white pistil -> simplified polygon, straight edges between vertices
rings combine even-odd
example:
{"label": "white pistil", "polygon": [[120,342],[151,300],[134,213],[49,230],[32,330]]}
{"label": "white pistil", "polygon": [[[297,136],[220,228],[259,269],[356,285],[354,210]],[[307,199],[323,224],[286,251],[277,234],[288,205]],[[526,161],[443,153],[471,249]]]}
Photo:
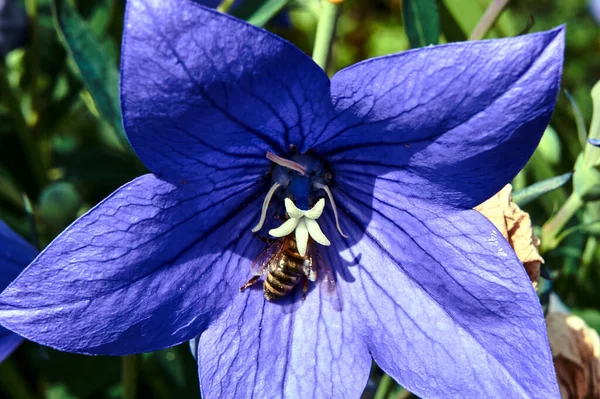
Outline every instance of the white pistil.
{"label": "white pistil", "polygon": [[331,203],[334,214],[335,219],[336,227],[341,236],[345,238],[349,238],[348,237],[341,229],[339,222],[338,214],[336,204],[333,197],[332,193],[327,185],[325,185],[318,183],[314,183],[314,187],[318,189],[323,189],[326,193]]}
{"label": "white pistil", "polygon": [[306,168],[302,165],[298,163],[281,157],[277,155],[267,151],[266,158],[274,163],[299,173],[302,175],[306,175]]}
{"label": "white pistil", "polygon": [[316,220],[320,217],[324,209],[325,203],[324,199],[320,199],[311,209],[304,211],[297,208],[291,199],[286,198],[284,202],[289,219],[276,229],[270,229],[269,234],[275,237],[283,237],[288,235],[295,231],[295,235],[298,252],[301,256],[305,256],[307,248],[309,236],[318,243],[325,246],[329,246],[330,242],[320,228]]}
{"label": "white pistil", "polygon": [[275,191],[282,185],[278,183],[274,183],[269,190],[263,202],[260,219],[258,223],[251,231],[254,233],[258,232],[262,227],[266,218],[266,214],[268,209],[268,206],[275,192]]}

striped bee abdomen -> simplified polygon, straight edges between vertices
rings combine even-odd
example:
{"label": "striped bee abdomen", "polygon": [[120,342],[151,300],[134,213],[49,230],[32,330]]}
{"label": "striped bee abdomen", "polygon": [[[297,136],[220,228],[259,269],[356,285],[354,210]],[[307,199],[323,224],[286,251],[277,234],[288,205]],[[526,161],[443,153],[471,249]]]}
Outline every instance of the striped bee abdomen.
{"label": "striped bee abdomen", "polygon": [[272,271],[268,273],[263,286],[265,299],[272,300],[282,297],[289,293],[296,285],[304,274],[303,267],[305,259],[298,254],[291,251],[285,251],[279,259],[278,266]]}

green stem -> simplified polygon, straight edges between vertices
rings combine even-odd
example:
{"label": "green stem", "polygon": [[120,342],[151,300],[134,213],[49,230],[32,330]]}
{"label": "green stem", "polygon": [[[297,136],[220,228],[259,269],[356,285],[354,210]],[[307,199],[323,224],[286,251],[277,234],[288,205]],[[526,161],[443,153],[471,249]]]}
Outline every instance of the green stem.
{"label": "green stem", "polygon": [[31,137],[38,141],[37,146],[41,164],[44,171],[49,168],[51,150],[49,142],[49,137],[47,131],[41,131],[40,120],[42,113],[42,101],[40,93],[39,81],[41,60],[40,56],[41,52],[40,47],[40,22],[39,24],[38,0],[26,0],[25,3],[27,12],[29,19],[29,42],[27,52],[27,58],[29,62],[30,86],[29,86],[31,102],[31,106],[28,122]]}
{"label": "green stem", "polygon": [[584,204],[581,198],[576,193],[572,193],[567,200],[559,210],[555,216],[542,227],[542,240],[541,251],[544,252],[554,249],[558,245],[559,241],[557,237],[564,227],[575,214]]}
{"label": "green stem", "polygon": [[30,31],[29,32],[29,43],[28,54],[31,82],[31,98],[32,102],[31,106],[32,110],[32,114],[31,125],[35,127],[38,123],[40,108],[40,99],[38,85],[38,78],[40,67],[40,52],[39,29],[39,21],[37,0],[26,0],[25,4],[29,20]]}
{"label": "green stem", "polygon": [[216,10],[223,13],[227,13],[233,4],[235,0],[223,0],[219,5]]}
{"label": "green stem", "polygon": [[138,355],[128,355],[126,356],[122,356],[122,381],[124,389],[124,399],[135,399],[137,395],[138,364]]}
{"label": "green stem", "polygon": [[329,60],[336,27],[337,19],[339,12],[339,8],[343,1],[321,0],[321,12],[317,26],[316,36],[313,51],[313,59],[322,69],[326,70]]}
{"label": "green stem", "polygon": [[497,19],[508,4],[509,0],[494,0],[489,6],[486,10],[475,28],[471,34],[468,40],[479,40],[483,38],[492,27],[495,23]]}
{"label": "green stem", "polygon": [[375,394],[374,399],[382,399],[386,398],[389,391],[390,391],[393,381],[393,380],[389,375],[385,374],[384,374],[381,379],[378,386]]}
{"label": "green stem", "polygon": [[598,248],[598,241],[596,237],[590,236],[587,241],[582,257],[581,267],[578,274],[578,279],[580,283],[585,281],[589,274],[589,272]]}
{"label": "green stem", "polygon": [[22,112],[19,100],[15,95],[11,87],[7,77],[7,70],[5,64],[0,64],[0,93],[2,93],[8,107],[14,119],[21,143],[32,169],[32,174],[40,188],[45,185],[47,178],[42,162],[40,148],[36,143],[32,135],[33,131],[28,124]]}
{"label": "green stem", "polygon": [[0,365],[0,384],[9,397],[16,399],[35,399],[34,394],[30,391],[29,385],[20,373],[14,362],[9,359],[5,359]]}
{"label": "green stem", "polygon": [[154,397],[161,398],[173,397],[173,391],[169,386],[165,378],[165,374],[161,371],[159,366],[156,363],[156,357],[153,353],[152,355],[142,359],[141,365],[144,379],[148,384],[154,394]]}

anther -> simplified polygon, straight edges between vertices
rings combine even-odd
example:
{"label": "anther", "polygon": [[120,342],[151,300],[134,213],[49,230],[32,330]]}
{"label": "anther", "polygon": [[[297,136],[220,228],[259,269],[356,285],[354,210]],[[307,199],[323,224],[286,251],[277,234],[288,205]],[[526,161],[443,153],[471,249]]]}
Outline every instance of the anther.
{"label": "anther", "polygon": [[268,206],[272,198],[272,197],[276,191],[276,190],[282,185],[278,183],[274,183],[269,190],[263,202],[260,219],[258,224],[251,230],[254,233],[258,232],[262,227],[266,218],[266,214],[268,209]]}
{"label": "anther", "polygon": [[267,151],[266,158],[275,163],[288,169],[296,171],[302,175],[306,175],[306,168],[302,165],[298,163],[281,157],[270,152]]}
{"label": "anther", "polygon": [[341,236],[345,238],[349,237],[343,232],[339,223],[337,208],[331,191],[327,185],[325,185],[318,183],[314,183],[314,187],[318,189],[323,189],[327,195],[331,203],[334,214],[335,219],[336,227]]}
{"label": "anther", "polygon": [[309,235],[315,242],[325,246],[329,246],[330,242],[320,228],[316,220],[321,216],[326,202],[322,198],[316,203],[314,207],[306,211],[299,210],[290,198],[286,198],[285,201],[286,212],[289,217],[282,225],[275,229],[270,229],[269,234],[275,237],[283,237],[295,232],[296,243],[299,255],[305,256],[307,248]]}

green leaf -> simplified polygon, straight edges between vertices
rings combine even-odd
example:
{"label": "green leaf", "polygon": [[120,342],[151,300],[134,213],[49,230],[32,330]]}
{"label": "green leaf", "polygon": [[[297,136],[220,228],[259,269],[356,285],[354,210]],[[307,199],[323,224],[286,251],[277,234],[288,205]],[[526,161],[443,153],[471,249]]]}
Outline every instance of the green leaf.
{"label": "green leaf", "polygon": [[560,187],[567,183],[570,179],[573,173],[569,172],[562,175],[550,178],[534,184],[516,192],[512,196],[514,202],[521,207],[526,205],[539,197]]}
{"label": "green leaf", "polygon": [[439,39],[440,27],[439,17],[436,0],[403,0],[402,6],[404,21],[404,27],[412,48],[423,47],[432,44],[437,44]]}
{"label": "green leaf", "polygon": [[578,136],[582,148],[585,148],[587,134],[586,129],[585,122],[581,111],[578,105],[575,100],[569,92],[566,89],[565,92],[569,100],[571,107],[575,120]]}
{"label": "green leaf", "polygon": [[53,12],[54,22],[62,42],[73,60],[83,80],[93,99],[100,116],[113,128],[125,148],[129,147],[127,139],[123,130],[119,101],[119,75],[115,61],[110,52],[93,32],[91,28],[77,13],[68,0],[53,0]]}
{"label": "green leaf", "polygon": [[583,223],[586,227],[585,229],[586,233],[596,237],[600,237],[600,202],[596,201],[586,203],[583,214]]}
{"label": "green leaf", "polygon": [[444,2],[439,2],[439,12],[441,28],[443,34],[445,39],[449,42],[467,41],[467,36],[463,30],[450,11],[449,11]]}
{"label": "green leaf", "polygon": [[240,6],[235,8],[231,14],[256,26],[262,27],[285,7],[289,2],[289,0],[245,0]]}

